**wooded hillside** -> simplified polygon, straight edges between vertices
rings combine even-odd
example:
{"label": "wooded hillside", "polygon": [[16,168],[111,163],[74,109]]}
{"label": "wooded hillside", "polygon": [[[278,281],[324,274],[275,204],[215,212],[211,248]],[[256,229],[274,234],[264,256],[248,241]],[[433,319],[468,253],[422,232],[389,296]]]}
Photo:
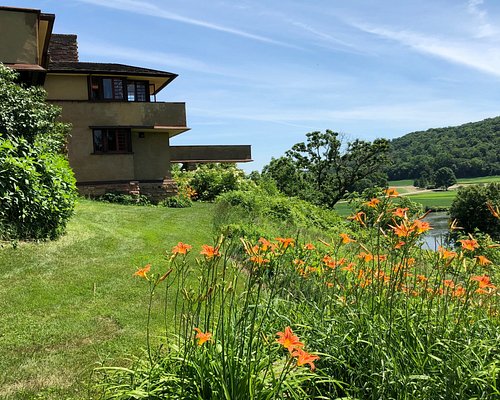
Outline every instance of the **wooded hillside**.
{"label": "wooded hillside", "polygon": [[391,141],[391,157],[394,162],[388,171],[389,179],[393,180],[404,179],[415,179],[435,171],[442,167],[450,167],[458,178],[483,176],[500,174],[500,116],[481,121],[453,127],[430,129],[426,131],[413,132]]}

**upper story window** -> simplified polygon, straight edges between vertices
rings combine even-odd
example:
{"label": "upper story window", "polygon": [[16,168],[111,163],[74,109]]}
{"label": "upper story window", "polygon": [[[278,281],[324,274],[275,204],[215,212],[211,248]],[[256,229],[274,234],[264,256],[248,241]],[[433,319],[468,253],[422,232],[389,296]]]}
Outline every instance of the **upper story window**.
{"label": "upper story window", "polygon": [[94,101],[105,100],[112,101],[149,102],[149,85],[148,81],[130,80],[124,78],[112,77],[98,77],[92,76],[90,82],[90,99]]}

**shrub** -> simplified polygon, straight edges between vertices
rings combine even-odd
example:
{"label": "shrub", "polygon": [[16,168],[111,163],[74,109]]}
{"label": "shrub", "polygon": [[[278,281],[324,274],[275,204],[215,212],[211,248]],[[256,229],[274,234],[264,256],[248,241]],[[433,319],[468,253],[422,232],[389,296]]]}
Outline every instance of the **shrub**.
{"label": "shrub", "polygon": [[191,207],[192,205],[192,201],[189,197],[184,195],[178,194],[179,195],[169,197],[163,200],[158,204],[165,207],[174,208],[184,208]]}
{"label": "shrub", "polygon": [[63,233],[67,222],[72,214],[76,198],[75,179],[64,154],[62,153],[69,126],[58,122],[59,109],[45,102],[45,92],[40,88],[24,88],[14,83],[18,75],[0,64],[0,239],[55,239]]}
{"label": "shrub", "polygon": [[475,229],[488,234],[495,240],[500,240],[500,219],[496,217],[492,211],[488,206],[488,204],[492,207],[500,207],[500,183],[491,183],[486,185],[473,185],[459,188],[457,195],[452,204],[450,210],[450,215],[452,220],[457,220],[457,225],[463,228],[466,233],[473,233]]}
{"label": "shrub", "polygon": [[97,200],[105,202],[126,205],[134,205],[147,206],[152,204],[148,197],[149,196],[139,194],[135,195],[121,193],[109,192],[103,195],[98,197]]}
{"label": "shrub", "polygon": [[218,195],[229,191],[242,189],[253,184],[246,180],[244,172],[233,164],[203,164],[193,171],[173,171],[173,177],[177,183],[180,191],[184,188],[191,191],[190,197],[196,200],[209,201],[214,201]]}
{"label": "shrub", "polygon": [[234,191],[222,194],[217,199],[216,218],[215,223],[217,231],[236,236],[244,236],[248,238],[257,239],[261,236],[283,236],[284,232],[317,237],[324,237],[333,234],[343,222],[334,211],[324,209],[302,200],[278,194],[273,195],[258,187],[251,190],[243,191]]}

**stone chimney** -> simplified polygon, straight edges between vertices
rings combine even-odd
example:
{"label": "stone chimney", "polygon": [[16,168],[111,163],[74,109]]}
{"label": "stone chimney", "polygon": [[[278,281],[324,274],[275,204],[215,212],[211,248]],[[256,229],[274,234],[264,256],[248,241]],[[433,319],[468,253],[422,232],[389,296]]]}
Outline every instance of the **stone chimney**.
{"label": "stone chimney", "polygon": [[49,62],[79,62],[78,52],[77,35],[71,34],[52,34],[51,37],[48,50],[49,58]]}

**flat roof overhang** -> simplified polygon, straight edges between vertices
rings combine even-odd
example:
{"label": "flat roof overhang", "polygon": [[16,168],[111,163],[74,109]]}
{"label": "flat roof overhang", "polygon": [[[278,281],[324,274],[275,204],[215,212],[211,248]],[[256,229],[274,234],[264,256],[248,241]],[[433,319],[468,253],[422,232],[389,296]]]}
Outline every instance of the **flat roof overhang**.
{"label": "flat roof overhang", "polygon": [[196,145],[194,146],[170,146],[171,162],[180,163],[244,163],[254,161],[251,157],[251,145]]}
{"label": "flat roof overhang", "polygon": [[192,128],[190,128],[186,126],[182,127],[176,126],[167,126],[155,125],[157,126],[147,127],[136,127],[132,126],[130,127],[132,131],[142,132],[155,133],[168,133],[170,138],[178,135],[191,129]]}
{"label": "flat roof overhang", "polygon": [[118,125],[105,125],[107,126],[101,125],[97,125],[95,126],[89,126],[90,129],[98,129],[121,128],[127,128],[134,132],[162,133],[166,133],[169,134],[169,137],[173,137],[177,135],[192,129],[186,126],[163,126],[159,125],[151,126],[140,126],[122,125],[116,126]]}

